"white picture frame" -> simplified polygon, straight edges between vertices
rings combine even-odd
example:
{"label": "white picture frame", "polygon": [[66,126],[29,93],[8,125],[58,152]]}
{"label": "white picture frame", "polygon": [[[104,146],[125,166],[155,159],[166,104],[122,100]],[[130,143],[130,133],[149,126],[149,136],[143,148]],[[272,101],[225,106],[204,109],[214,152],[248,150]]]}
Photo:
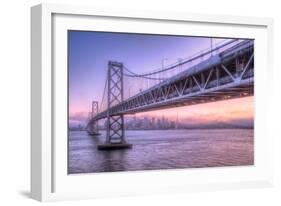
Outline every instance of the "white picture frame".
{"label": "white picture frame", "polygon": [[[145,11],[119,10],[52,4],[41,4],[31,8],[31,66],[32,80],[31,91],[32,95],[31,106],[32,110],[31,119],[32,126],[31,133],[31,198],[41,201],[76,199],[157,193],[199,191],[219,189],[230,189],[250,187],[263,187],[272,186],[273,180],[273,135],[269,128],[269,117],[265,108],[270,107],[271,97],[266,94],[265,86],[268,88],[272,86],[269,80],[273,73],[273,31],[273,20],[266,18],[242,17],[180,13],[159,13]],[[67,115],[65,111],[60,109],[66,107],[64,99],[58,100],[65,97],[67,89],[65,67],[66,50],[65,30],[74,28],[89,30],[97,28],[109,31],[129,31],[140,32],[145,27],[150,28],[152,33],[158,32],[154,30],[152,24],[161,22],[165,28],[165,24],[175,28],[171,34],[183,33],[187,34],[185,30],[181,30],[182,27],[191,24],[198,28],[193,31],[192,35],[200,34],[213,36],[251,37],[257,39],[255,47],[255,66],[267,69],[257,69],[255,76],[255,165],[251,167],[211,168],[159,171],[127,172],[120,173],[76,175],[69,177],[65,171],[67,162],[67,152],[64,129],[60,129]],[[129,26],[136,21],[140,24],[137,28]],[[113,22],[117,20],[121,22],[118,28]],[[102,21],[93,23],[97,18]],[[64,138],[55,138],[59,136]]]}

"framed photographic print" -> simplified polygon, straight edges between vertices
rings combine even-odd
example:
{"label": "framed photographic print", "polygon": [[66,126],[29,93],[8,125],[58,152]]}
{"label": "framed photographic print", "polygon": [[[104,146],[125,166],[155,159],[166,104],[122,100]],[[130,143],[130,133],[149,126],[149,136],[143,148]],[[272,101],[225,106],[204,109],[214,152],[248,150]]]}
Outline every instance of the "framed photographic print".
{"label": "framed photographic print", "polygon": [[268,186],[272,185],[272,135],[268,128],[268,117],[266,109],[271,103],[266,91],[271,85],[268,79],[272,72],[272,20],[264,18],[195,15],[179,13],[153,13],[141,11],[117,11],[84,7],[44,4],[33,7],[31,11],[32,15],[32,149],[31,153],[32,169],[31,193],[33,198],[42,201],[156,193]]}

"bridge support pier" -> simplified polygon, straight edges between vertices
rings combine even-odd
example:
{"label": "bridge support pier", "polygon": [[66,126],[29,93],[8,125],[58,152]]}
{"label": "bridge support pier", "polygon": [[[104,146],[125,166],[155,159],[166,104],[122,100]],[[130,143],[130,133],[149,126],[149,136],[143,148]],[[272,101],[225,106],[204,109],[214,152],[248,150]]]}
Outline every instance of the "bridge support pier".
{"label": "bridge support pier", "polygon": [[[98,121],[95,121],[91,122],[88,126],[88,130],[87,128],[88,134],[93,135],[97,135],[101,134],[99,132],[98,125]],[[89,118],[93,119],[98,112],[98,103],[97,101],[93,101],[92,104],[92,111],[90,115],[91,117]]]}
{"label": "bridge support pier", "polygon": [[90,125],[90,127],[88,131],[88,134],[93,136],[98,135],[100,134],[98,128],[98,122],[96,121],[91,124],[93,125]]}
{"label": "bridge support pier", "polygon": [[107,130],[106,139],[105,143],[98,145],[98,149],[103,150],[122,149],[130,148],[133,146],[132,145],[127,143],[125,139],[124,124],[124,119],[123,115],[119,115],[115,116],[108,116],[107,121]]}
{"label": "bridge support pier", "polygon": [[98,149],[102,150],[123,149],[130,148],[133,146],[127,143],[125,139],[124,124],[124,118],[123,114],[111,115],[112,113],[111,108],[116,105],[123,102],[123,64],[118,62],[109,61],[108,66],[108,86],[107,84],[108,90],[108,97],[107,108],[108,106],[107,114],[106,131],[107,129],[106,139],[105,143],[98,145]]}

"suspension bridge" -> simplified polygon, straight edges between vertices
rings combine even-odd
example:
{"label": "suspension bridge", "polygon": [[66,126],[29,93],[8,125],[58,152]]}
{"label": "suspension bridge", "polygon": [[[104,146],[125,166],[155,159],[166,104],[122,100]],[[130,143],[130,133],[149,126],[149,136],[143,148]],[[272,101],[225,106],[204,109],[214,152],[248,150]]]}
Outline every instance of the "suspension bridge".
{"label": "suspension bridge", "polygon": [[138,74],[134,72],[121,62],[109,61],[108,64],[107,76],[101,102],[93,101],[88,123],[86,128],[89,134],[98,136],[99,132],[98,120],[106,119],[106,138],[103,144],[98,145],[98,149],[113,149],[130,148],[132,145],[126,142],[124,130],[124,115],[148,111],[199,104],[249,96],[254,95],[254,40],[227,40],[191,56],[185,59],[180,59],[175,63],[146,73]]}

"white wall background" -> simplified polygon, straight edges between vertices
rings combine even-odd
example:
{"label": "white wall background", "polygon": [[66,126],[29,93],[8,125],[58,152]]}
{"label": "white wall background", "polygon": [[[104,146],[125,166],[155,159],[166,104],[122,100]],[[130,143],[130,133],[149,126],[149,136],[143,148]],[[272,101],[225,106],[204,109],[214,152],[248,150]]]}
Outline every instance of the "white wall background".
{"label": "white wall background", "polygon": [[[1,27],[0,38],[0,126],[1,130],[0,135],[0,197],[1,205],[35,205],[39,203],[29,198],[29,181],[30,163],[29,159],[30,141],[30,25],[30,6],[47,1],[26,0],[2,0],[0,10],[0,22]],[[281,16],[279,0],[263,0],[257,1],[234,0],[230,1],[222,0],[213,0],[209,1],[197,0],[134,0],[99,0],[58,0],[56,1],[48,1],[54,3],[66,3],[108,7],[161,11],[172,11],[196,13],[270,17],[274,18],[275,24],[274,38],[275,80],[275,115],[271,117],[276,131],[275,146],[275,177],[276,187],[269,189],[247,189],[235,191],[224,191],[193,193],[173,195],[155,195],[151,196],[88,200],[69,202],[47,203],[48,204],[75,205],[79,204],[86,205],[202,205],[272,205],[281,205],[281,183],[280,179],[281,173],[281,146],[279,126],[281,113],[279,108],[281,101],[281,89],[280,85],[281,79],[280,49],[281,43]]]}

